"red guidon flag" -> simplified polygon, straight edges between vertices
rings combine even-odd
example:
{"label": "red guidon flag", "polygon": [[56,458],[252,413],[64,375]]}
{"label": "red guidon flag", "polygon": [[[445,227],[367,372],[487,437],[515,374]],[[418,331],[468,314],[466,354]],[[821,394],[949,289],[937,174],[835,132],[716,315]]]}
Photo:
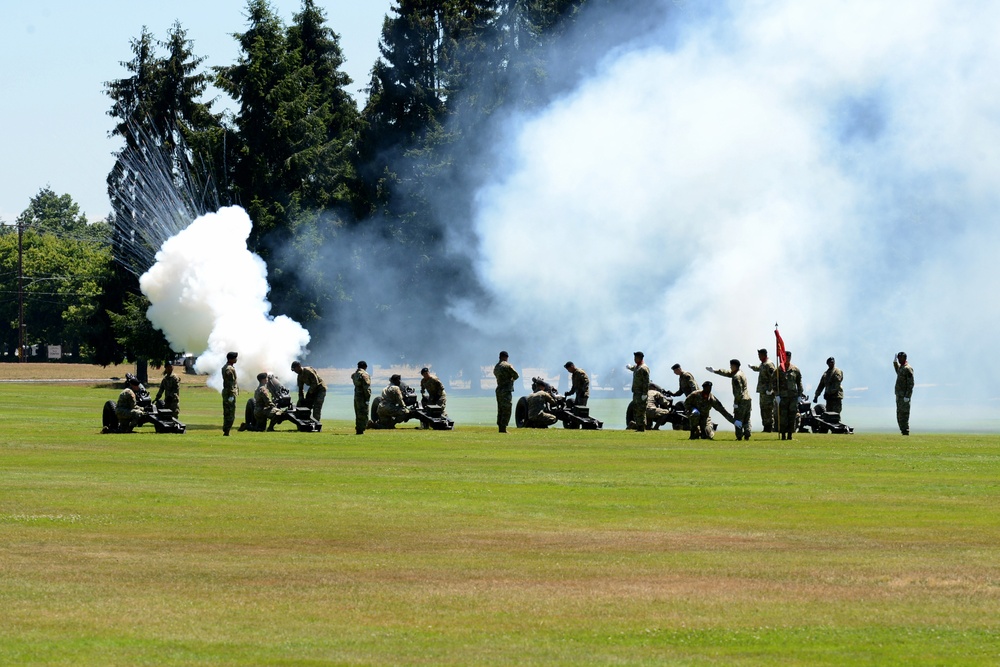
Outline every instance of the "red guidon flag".
{"label": "red guidon flag", "polygon": [[782,371],[787,371],[787,362],[785,350],[785,345],[776,325],[775,331],[776,343],[776,351],[778,366]]}

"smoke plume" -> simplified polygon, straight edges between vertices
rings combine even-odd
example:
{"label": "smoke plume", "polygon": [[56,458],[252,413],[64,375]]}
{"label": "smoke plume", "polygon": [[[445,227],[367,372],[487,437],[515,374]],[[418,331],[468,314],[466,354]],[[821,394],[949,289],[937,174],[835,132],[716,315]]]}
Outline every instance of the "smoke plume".
{"label": "smoke plume", "polygon": [[271,317],[268,299],[267,267],[262,259],[248,250],[246,244],[253,223],[240,207],[228,207],[198,217],[190,225],[164,242],[155,257],[155,264],[140,277],[140,287],[151,303],[147,315],[152,324],[164,333],[172,348],[197,355],[196,371],[210,374],[209,386],[222,390],[221,371],[229,351],[237,351],[240,383],[244,388],[256,387],[255,375],[261,371],[270,371],[287,383],[294,377],[290,370],[291,361],[302,355],[310,339],[309,332],[287,316]]}
{"label": "smoke plume", "polygon": [[[704,379],[706,364],[724,368],[732,356],[754,364],[758,347],[773,349],[775,322],[810,386],[815,386],[831,354],[845,371],[845,386],[853,399],[891,403],[894,353],[907,350],[924,396],[953,402],[955,389],[992,400],[999,398],[980,361],[1000,323],[1000,309],[988,296],[1000,287],[993,254],[1000,245],[1000,157],[992,149],[1000,134],[1000,90],[993,81],[1000,64],[1000,47],[992,31],[1000,22],[1000,4],[919,0],[905,6],[856,0],[845,2],[733,2],[709,12],[699,3],[677,3],[654,34],[609,54],[597,69],[544,109],[507,116],[496,147],[494,177],[478,186],[473,224],[475,270],[488,298],[453,301],[451,314],[481,332],[516,337],[511,357],[556,366],[569,356],[589,370],[624,365],[638,348],[646,352],[655,380],[672,386],[669,365],[678,361]],[[552,77],[579,78],[579,72],[555,72]]]}

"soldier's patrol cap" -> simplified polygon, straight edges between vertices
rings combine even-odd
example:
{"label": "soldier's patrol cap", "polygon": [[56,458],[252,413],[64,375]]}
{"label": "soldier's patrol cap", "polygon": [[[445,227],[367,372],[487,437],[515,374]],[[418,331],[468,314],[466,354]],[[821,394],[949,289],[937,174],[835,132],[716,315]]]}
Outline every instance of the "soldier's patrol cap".
{"label": "soldier's patrol cap", "polygon": [[644,353],[641,351],[636,351],[635,353],[634,351],[634,356],[641,358],[644,358]]}
{"label": "soldier's patrol cap", "polygon": [[390,382],[397,382],[401,381],[401,376],[398,374],[392,374],[390,378]]}
{"label": "soldier's patrol cap", "polygon": [[268,373],[266,372],[260,372],[262,373],[258,373],[256,377],[258,381],[261,381],[267,379]]}
{"label": "soldier's patrol cap", "polygon": [[139,385],[141,384],[137,377],[133,376],[132,376],[127,379],[129,385]]}
{"label": "soldier's patrol cap", "polygon": [[509,356],[508,352],[503,350],[499,352],[499,357],[504,358]]}
{"label": "soldier's patrol cap", "polygon": [[704,389],[710,389],[713,387],[713,383],[710,381],[705,381],[702,385],[703,390]]}
{"label": "soldier's patrol cap", "polygon": [[673,370],[676,370],[681,368],[681,365],[678,362],[671,366],[672,371]]}
{"label": "soldier's patrol cap", "polygon": [[424,367],[420,369],[420,373],[422,374],[425,373],[429,373],[429,369],[428,367]]}
{"label": "soldier's patrol cap", "polygon": [[835,358],[831,356],[827,359],[827,363],[831,363],[835,362]]}
{"label": "soldier's patrol cap", "polygon": [[565,370],[566,369],[570,369],[568,368],[572,367],[576,365],[571,361],[567,361],[564,365]]}
{"label": "soldier's patrol cap", "polygon": [[290,368],[293,370],[297,367],[301,366],[300,361],[296,360],[291,363],[291,364]]}
{"label": "soldier's patrol cap", "polygon": [[762,348],[757,350],[758,354],[767,354],[767,350],[766,348]]}
{"label": "soldier's patrol cap", "polygon": [[238,353],[234,351],[230,351],[232,352],[228,352],[226,356],[227,360],[233,360],[237,359],[238,355]]}
{"label": "soldier's patrol cap", "polygon": [[367,364],[364,360],[362,360],[357,363],[358,368],[367,369],[368,365]]}

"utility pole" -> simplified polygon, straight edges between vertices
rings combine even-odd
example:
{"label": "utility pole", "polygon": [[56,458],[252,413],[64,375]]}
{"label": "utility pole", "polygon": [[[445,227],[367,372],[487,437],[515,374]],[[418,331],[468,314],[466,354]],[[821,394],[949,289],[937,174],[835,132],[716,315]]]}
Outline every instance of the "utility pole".
{"label": "utility pole", "polygon": [[19,348],[19,363],[26,363],[25,342],[24,307],[23,278],[23,239],[24,219],[18,219],[18,300],[19,306],[18,310]]}

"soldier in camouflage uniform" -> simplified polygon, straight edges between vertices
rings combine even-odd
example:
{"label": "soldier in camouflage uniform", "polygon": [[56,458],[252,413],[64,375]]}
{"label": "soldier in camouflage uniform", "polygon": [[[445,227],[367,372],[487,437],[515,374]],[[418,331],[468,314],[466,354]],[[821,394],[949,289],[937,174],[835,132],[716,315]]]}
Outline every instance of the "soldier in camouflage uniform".
{"label": "soldier in camouflage uniform", "polygon": [[261,431],[273,431],[276,424],[284,420],[285,410],[277,408],[267,385],[268,377],[268,372],[261,372],[256,376],[259,384],[254,394],[254,417],[256,425],[256,430]]}
{"label": "soldier in camouflage uniform", "polygon": [[394,428],[396,424],[404,422],[411,416],[411,410],[406,405],[404,396],[401,387],[401,375],[395,374],[390,377],[390,384],[382,391],[380,401],[377,408],[378,428]]}
{"label": "soldier in camouflage uniform", "polygon": [[741,368],[741,362],[737,359],[730,359],[730,370],[716,369],[712,367],[705,367],[708,371],[722,376],[731,378],[734,401],[733,422],[735,428],[737,441],[749,440],[751,436],[751,426],[750,422],[752,410],[752,402],[748,388],[748,381]]}
{"label": "soldier in camouflage uniform", "polygon": [[813,403],[816,403],[822,390],[825,402],[825,411],[840,414],[842,410],[842,402],[844,394],[842,386],[843,376],[841,369],[835,367],[835,360],[833,356],[827,359],[828,370],[822,376],[814,394]]}
{"label": "soldier in camouflage uniform", "polygon": [[430,373],[429,368],[425,367],[420,370],[421,379],[420,386],[422,395],[426,395],[426,400],[428,405],[438,405],[442,408],[443,414],[446,407],[447,399],[446,391],[443,382],[436,376]]}
{"label": "soldier in camouflage uniform", "polygon": [[907,356],[905,352],[899,352],[896,356],[893,363],[896,374],[895,393],[896,401],[897,423],[902,435],[909,435],[909,419],[912,393],[914,386],[914,371],[907,361]]}
{"label": "soldier in camouflage uniform", "polygon": [[779,367],[777,374],[778,412],[778,425],[782,440],[791,440],[797,423],[799,398],[804,395],[802,384],[801,373],[798,368],[791,363],[791,352],[785,351],[786,361],[784,371]]}
{"label": "soldier in camouflage uniform", "polygon": [[179,417],[179,390],[180,378],[173,373],[173,365],[169,362],[164,363],[164,374],[153,402],[160,400],[161,396],[164,396],[164,407],[172,411],[175,419]]}
{"label": "soldier in camouflage uniform", "polygon": [[586,406],[589,400],[589,378],[587,374],[583,369],[577,368],[572,361],[567,361],[564,367],[570,375],[571,381],[571,388],[565,392],[565,396],[575,395],[573,404],[579,406]]}
{"label": "soldier in camouflage uniform", "polygon": [[675,375],[679,376],[679,389],[675,392],[667,392],[668,395],[675,397],[683,395],[686,397],[698,390],[696,381],[692,373],[684,371],[680,364],[675,364],[671,367]]}
{"label": "soldier in camouflage uniform", "polygon": [[672,401],[666,395],[658,385],[651,383],[647,392],[646,411],[646,427],[657,431],[662,425],[666,423],[666,418],[672,411]]}
{"label": "soldier in camouflage uniform", "polygon": [[229,352],[227,355],[227,362],[222,369],[223,389],[222,393],[223,407],[223,435],[228,436],[235,420],[236,410],[236,399],[239,394],[237,375],[234,367],[238,357],[238,352]]}
{"label": "soldier in camouflage uniform", "polygon": [[118,433],[130,433],[138,424],[140,420],[145,414],[142,409],[138,407],[138,403],[137,394],[140,390],[141,385],[137,378],[131,377],[126,386],[120,394],[116,404],[115,412],[119,427],[118,428]]}
{"label": "soldier in camouflage uniform", "polygon": [[[292,361],[291,370],[297,374],[298,404],[311,408],[312,418],[317,421],[321,421],[322,409],[327,391],[325,383],[314,368],[302,366],[299,361]],[[306,385],[309,389],[304,392]]]}
{"label": "soldier in camouflage uniform", "polygon": [[510,355],[505,351],[500,351],[499,360],[493,371],[497,382],[496,397],[498,409],[497,420],[498,429],[500,433],[505,433],[511,417],[513,407],[512,402],[512,396],[514,388],[514,383],[520,376],[508,361]]}
{"label": "soldier in camouflage uniform", "polygon": [[369,404],[371,397],[371,380],[367,370],[367,363],[363,360],[358,362],[357,369],[351,376],[354,388],[354,408],[356,420],[356,434],[361,436],[364,432],[369,420]]}
{"label": "soldier in camouflage uniform", "polygon": [[525,425],[529,427],[540,428],[544,428],[557,422],[557,417],[549,412],[550,407],[553,400],[553,396],[542,388],[541,384],[533,383],[532,388],[533,393],[528,396],[526,401],[527,405],[527,417]]}
{"label": "soldier in camouflage uniform", "polygon": [[707,381],[702,384],[702,390],[691,393],[685,400],[685,405],[689,415],[690,439],[714,439],[714,429],[710,417],[710,411],[713,407],[724,416],[730,423],[734,423],[734,417],[725,408],[712,393],[713,382]]}
{"label": "soldier in camouflage uniform", "polygon": [[638,350],[634,355],[634,365],[627,365],[627,369],[633,372],[632,393],[634,409],[635,431],[644,432],[646,428],[646,408],[650,383],[650,368],[644,364],[644,353]]}
{"label": "soldier in camouflage uniform", "polygon": [[759,365],[750,365],[751,370],[759,373],[756,391],[759,397],[760,413],[762,420],[764,432],[772,432],[774,428],[774,404],[777,375],[775,363],[769,361],[767,349],[758,349]]}

